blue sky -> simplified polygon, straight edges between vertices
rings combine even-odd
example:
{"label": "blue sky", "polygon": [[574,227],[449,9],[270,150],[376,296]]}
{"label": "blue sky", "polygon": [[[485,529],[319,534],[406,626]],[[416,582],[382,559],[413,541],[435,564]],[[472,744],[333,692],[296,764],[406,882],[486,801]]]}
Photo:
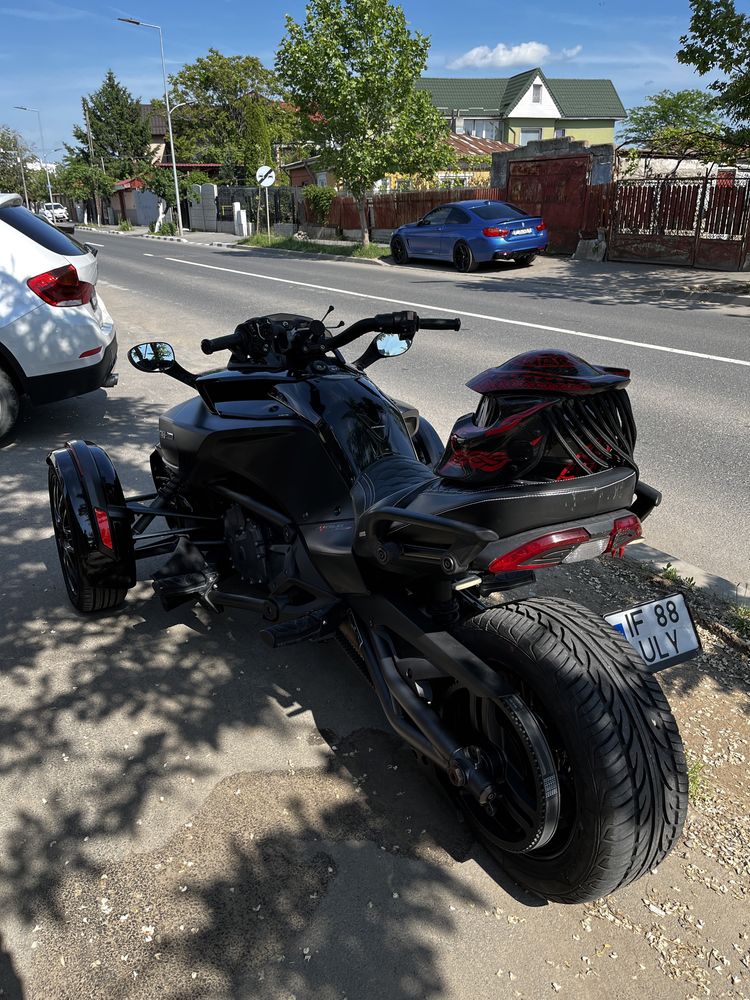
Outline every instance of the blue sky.
{"label": "blue sky", "polygon": [[[52,152],[70,137],[72,125],[80,120],[80,98],[98,87],[108,67],[143,101],[162,92],[157,32],[115,22],[120,15],[162,24],[168,73],[205,52],[211,45],[226,54],[254,54],[270,65],[283,32],[285,12],[300,20],[304,13],[304,0],[243,0],[182,0],[178,2],[134,0],[128,7],[99,5],[90,0],[0,0],[0,123],[16,128],[33,144],[38,144],[37,116],[12,109],[17,103],[41,109],[49,160],[58,160],[62,152]],[[523,0],[490,0],[465,6],[452,0],[404,0],[403,5],[412,27],[433,38],[427,76],[506,76],[540,64],[549,76],[611,78],[626,107],[640,103],[646,95],[668,87],[672,89],[701,85],[700,79],[674,59],[680,34],[688,29],[690,10],[687,0]],[[748,10],[748,0],[739,0],[738,9]]]}

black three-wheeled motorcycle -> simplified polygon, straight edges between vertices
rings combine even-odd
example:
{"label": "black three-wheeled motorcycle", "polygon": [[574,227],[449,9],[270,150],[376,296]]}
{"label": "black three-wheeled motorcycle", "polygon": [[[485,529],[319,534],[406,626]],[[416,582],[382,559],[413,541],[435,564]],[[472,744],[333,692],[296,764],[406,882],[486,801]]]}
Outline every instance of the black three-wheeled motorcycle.
{"label": "black three-wheeled motorcycle", "polygon": [[[679,837],[688,803],[685,757],[675,722],[659,683],[620,631],[575,602],[526,597],[537,570],[618,552],[641,533],[641,522],[659,501],[660,493],[640,481],[633,456],[636,430],[626,389],[629,371],[595,366],[562,351],[528,352],[468,382],[480,396],[477,410],[458,419],[445,446],[418,410],[385,395],[364,372],[378,359],[402,354],[420,329],[459,330],[459,320],[423,320],[410,311],[363,319],[338,335],[314,318],[279,313],[246,320],[233,334],[202,342],[202,351],[232,350],[227,369],[195,376],[180,366],[166,343],[141,344],[128,353],[140,371],[165,373],[197,391],[160,417],[158,444],[150,457],[155,493],[126,498],[107,452],[92,443],[71,441],[48,457],[51,510],[65,585],[75,608],[94,613],[119,606],[136,580],[136,560],[162,553],[168,558],[152,584],[167,609],[186,602],[256,612],[270,647],[337,636],[370,679],[390,724],[437,773],[482,840],[519,883],[550,899],[569,903],[607,895],[656,866]],[[340,350],[367,334],[378,334],[355,362],[347,363]],[[678,635],[679,606],[655,612]]]}

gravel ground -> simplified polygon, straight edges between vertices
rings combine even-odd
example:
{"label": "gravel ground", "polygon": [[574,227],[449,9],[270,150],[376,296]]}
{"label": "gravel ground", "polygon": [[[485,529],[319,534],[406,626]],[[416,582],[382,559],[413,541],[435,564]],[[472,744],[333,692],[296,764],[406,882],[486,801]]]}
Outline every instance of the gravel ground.
{"label": "gravel ground", "polygon": [[[732,629],[729,609],[703,594],[688,594],[703,642],[702,656],[661,674],[692,761],[693,793],[684,838],[660,869],[611,898],[580,906],[541,905],[507,880],[479,848],[404,745],[373,725],[348,733],[323,728],[295,731],[285,765],[261,771],[242,768],[207,786],[207,794],[178,823],[159,821],[159,802],[132,820],[152,827],[146,850],[88,850],[85,811],[53,837],[41,819],[26,828],[5,871],[12,887],[26,853],[37,844],[47,891],[13,902],[26,918],[19,945],[4,959],[3,996],[39,1000],[189,1000],[416,998],[518,997],[530,1000],[554,994],[597,1000],[606,992],[618,1000],[750,998],[750,805],[746,779],[750,716],[749,644]],[[548,572],[538,591],[579,600],[603,614],[679,588],[624,560]],[[290,707],[307,695],[293,693],[294,662],[277,679]],[[172,782],[188,782],[194,763],[188,754],[169,765]],[[236,638],[229,616],[212,629],[227,629],[225,642]],[[156,749],[148,766],[158,775],[163,755]],[[354,674],[355,703],[365,685]],[[96,817],[96,829],[106,831],[106,815]]]}

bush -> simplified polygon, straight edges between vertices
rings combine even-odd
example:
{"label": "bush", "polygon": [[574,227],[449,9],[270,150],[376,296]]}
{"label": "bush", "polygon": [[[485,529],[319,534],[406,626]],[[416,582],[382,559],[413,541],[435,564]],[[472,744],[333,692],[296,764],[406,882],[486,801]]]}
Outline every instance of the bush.
{"label": "bush", "polygon": [[157,235],[170,236],[177,236],[177,225],[173,222],[166,221],[162,223]]}
{"label": "bush", "polygon": [[312,221],[319,225],[325,225],[332,205],[338,193],[334,187],[322,187],[314,185],[307,185],[304,189],[304,195],[309,214]]}
{"label": "bush", "polygon": [[122,219],[119,224],[119,231],[132,231],[133,227],[132,223],[126,219]]}

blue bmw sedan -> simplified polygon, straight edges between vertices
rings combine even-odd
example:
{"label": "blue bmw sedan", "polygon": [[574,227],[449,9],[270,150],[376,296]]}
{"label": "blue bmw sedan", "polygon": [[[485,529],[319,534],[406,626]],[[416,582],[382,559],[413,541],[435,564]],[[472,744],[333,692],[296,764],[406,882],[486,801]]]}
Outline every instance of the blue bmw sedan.
{"label": "blue bmw sedan", "polygon": [[511,259],[522,265],[530,265],[537,254],[546,250],[548,243],[548,230],[542,218],[531,216],[508,202],[469,200],[442,205],[434,209],[417,222],[401,226],[393,233],[390,246],[393,259],[398,264],[406,264],[412,258],[419,258],[452,261],[460,272],[467,273],[475,270],[479,263],[497,260]]}

